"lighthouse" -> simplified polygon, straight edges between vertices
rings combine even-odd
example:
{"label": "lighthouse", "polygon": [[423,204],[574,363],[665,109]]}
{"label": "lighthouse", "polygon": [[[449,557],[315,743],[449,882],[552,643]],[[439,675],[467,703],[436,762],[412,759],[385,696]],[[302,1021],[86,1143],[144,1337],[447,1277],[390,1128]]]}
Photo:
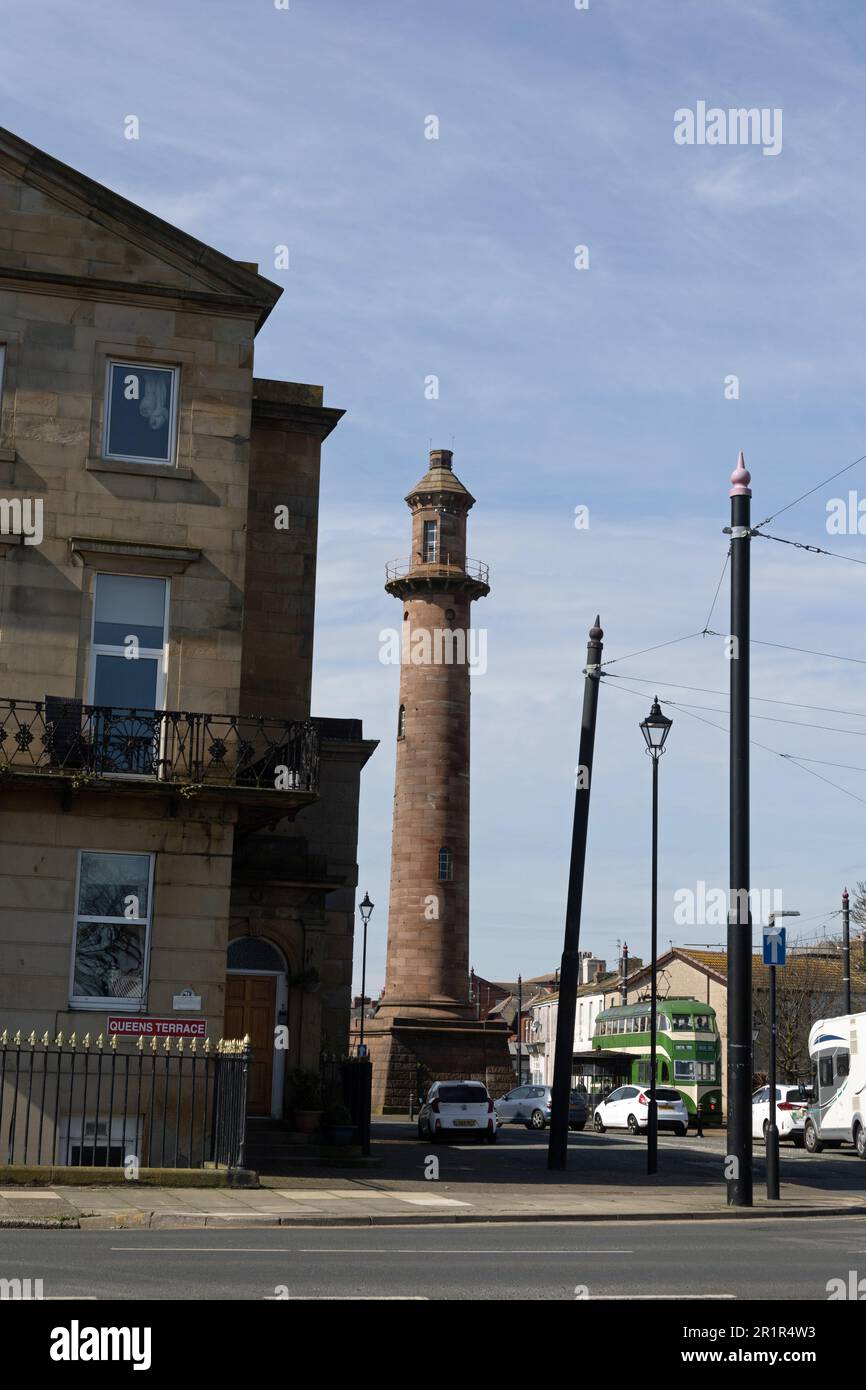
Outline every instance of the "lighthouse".
{"label": "lighthouse", "polygon": [[369,1032],[374,1110],[405,1110],[408,1095],[438,1079],[471,1077],[506,1090],[513,1081],[505,1025],[477,1020],[469,994],[470,777],[470,670],[486,646],[472,640],[471,603],[490,594],[488,565],[466,557],[467,516],[476,501],[453,471],[451,450],[431,450],[428,470],[404,498],[411,514],[411,554],[386,566],[386,591],[401,602],[400,682],[395,724],[396,756],[386,974],[384,989]]}

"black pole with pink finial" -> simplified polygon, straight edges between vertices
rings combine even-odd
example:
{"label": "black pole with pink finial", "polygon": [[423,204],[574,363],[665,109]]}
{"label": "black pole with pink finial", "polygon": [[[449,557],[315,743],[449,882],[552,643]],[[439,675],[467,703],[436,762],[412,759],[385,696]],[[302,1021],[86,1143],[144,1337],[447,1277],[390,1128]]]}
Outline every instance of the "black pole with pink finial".
{"label": "black pole with pink finial", "polygon": [[728,1152],[726,1158],[727,1203],[738,1208],[753,1206],[752,1115],[752,927],[749,900],[750,874],[749,704],[750,694],[750,605],[751,479],[741,451],[731,479],[731,590],[730,667],[730,896],[728,910],[728,1057]]}

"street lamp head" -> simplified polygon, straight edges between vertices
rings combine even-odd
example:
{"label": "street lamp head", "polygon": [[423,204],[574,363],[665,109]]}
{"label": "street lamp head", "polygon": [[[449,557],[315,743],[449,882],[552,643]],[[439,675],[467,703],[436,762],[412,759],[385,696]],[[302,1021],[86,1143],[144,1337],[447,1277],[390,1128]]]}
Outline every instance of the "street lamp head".
{"label": "street lamp head", "polygon": [[673,721],[663,714],[656,695],[649,714],[642,722],[640,727],[646,742],[649,753],[655,758],[661,754],[670,728]]}
{"label": "street lamp head", "polygon": [[367,926],[375,904],[369,899],[369,894],[365,892],[365,896],[359,907],[363,922]]}

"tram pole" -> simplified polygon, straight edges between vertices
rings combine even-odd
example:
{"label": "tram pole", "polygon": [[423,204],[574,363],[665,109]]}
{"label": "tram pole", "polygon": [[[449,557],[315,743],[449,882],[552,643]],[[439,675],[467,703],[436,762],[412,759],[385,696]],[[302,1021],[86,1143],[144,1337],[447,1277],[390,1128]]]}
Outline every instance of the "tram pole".
{"label": "tram pole", "polygon": [[548,1159],[548,1170],[565,1171],[567,1164],[568,1126],[579,966],[580,927],[588,826],[603,633],[597,615],[594,626],[589,631],[575,796],[563,950],[560,971]]}
{"label": "tram pole", "polygon": [[730,885],[727,938],[728,974],[728,1151],[725,1164],[728,1206],[749,1207],[753,1206],[753,1168],[751,1122],[752,1058],[752,958],[751,953],[749,775],[750,614],[751,479],[741,451],[731,481],[730,553],[731,557],[730,700],[730,791],[729,795]]}

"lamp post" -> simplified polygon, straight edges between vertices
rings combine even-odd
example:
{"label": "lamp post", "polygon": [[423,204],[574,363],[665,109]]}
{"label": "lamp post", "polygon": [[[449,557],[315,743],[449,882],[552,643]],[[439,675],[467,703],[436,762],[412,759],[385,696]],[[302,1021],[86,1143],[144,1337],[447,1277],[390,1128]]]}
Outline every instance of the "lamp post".
{"label": "lamp post", "polygon": [[363,923],[362,977],[361,1008],[358,1053],[359,1057],[365,1057],[364,1036],[364,1027],[366,1000],[365,982],[366,978],[367,928],[374,906],[367,892],[359,907]]}
{"label": "lamp post", "polygon": [[[766,1137],[766,1182],[768,1199],[778,1200],[780,1196],[779,1165],[779,1137],[776,1090],[777,1084],[777,1034],[776,965],[769,963],[769,1008],[770,1020],[769,1035],[768,1080],[769,1120]],[[800,911],[781,910],[769,913],[768,928],[772,930],[777,917],[800,916]]]}
{"label": "lamp post", "polygon": [[652,777],[652,890],[651,913],[651,999],[650,1100],[648,1127],[647,1171],[650,1176],[657,1172],[658,1133],[657,1088],[657,910],[658,884],[658,765],[672,721],[663,714],[656,695],[649,714],[640,725],[653,766]]}
{"label": "lamp post", "polygon": [[519,973],[518,978],[517,1036],[517,1070],[518,1086],[523,1086],[522,1069],[522,977]]}

